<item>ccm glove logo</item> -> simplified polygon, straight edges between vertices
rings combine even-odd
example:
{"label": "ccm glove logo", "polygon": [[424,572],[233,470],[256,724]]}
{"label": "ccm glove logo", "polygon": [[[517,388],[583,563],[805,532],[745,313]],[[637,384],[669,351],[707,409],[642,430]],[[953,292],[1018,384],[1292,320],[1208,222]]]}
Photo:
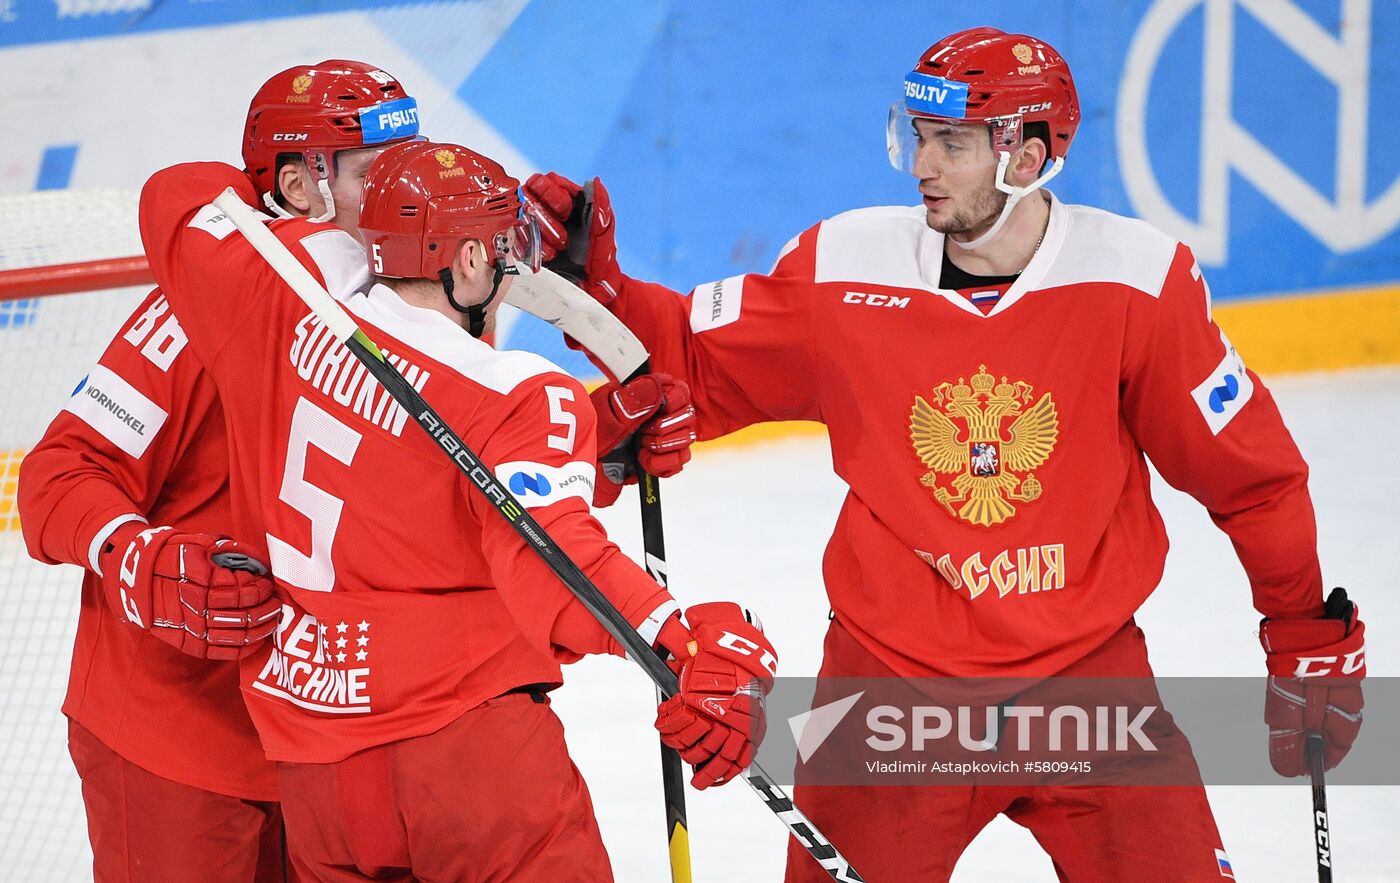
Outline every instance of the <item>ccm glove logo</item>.
{"label": "ccm glove logo", "polygon": [[[1338,655],[1313,657],[1303,656],[1298,657],[1298,664],[1293,676],[1299,678],[1328,676],[1333,674],[1333,668],[1313,668],[1314,663],[1320,666],[1335,666],[1339,660]],[[1341,667],[1339,674],[1344,675],[1351,675],[1363,669],[1365,664],[1365,645],[1357,650],[1340,657]]]}
{"label": "ccm glove logo", "polygon": [[123,556],[119,569],[118,578],[120,589],[120,597],[124,613],[131,622],[143,629],[149,627],[142,617],[139,607],[128,593],[128,589],[135,590],[137,571],[140,564],[142,550],[151,544],[152,540],[161,533],[174,530],[170,527],[164,526],[140,531],[136,540],[130,544]]}
{"label": "ccm glove logo", "polygon": [[757,656],[760,664],[771,674],[777,676],[777,661],[773,654],[762,648],[756,643],[734,633],[725,631],[717,642],[718,646],[743,656],[750,657]]}

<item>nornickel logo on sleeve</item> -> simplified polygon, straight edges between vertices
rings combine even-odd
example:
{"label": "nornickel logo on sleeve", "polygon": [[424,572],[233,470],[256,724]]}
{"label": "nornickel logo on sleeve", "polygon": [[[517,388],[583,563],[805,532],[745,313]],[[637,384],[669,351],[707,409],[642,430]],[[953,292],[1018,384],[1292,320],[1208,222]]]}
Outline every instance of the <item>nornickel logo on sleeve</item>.
{"label": "nornickel logo on sleeve", "polygon": [[571,462],[558,467],[530,461],[515,461],[499,464],[495,469],[495,474],[525,508],[537,508],[547,506],[569,497],[577,497],[587,503],[592,499],[596,474],[594,464]]}
{"label": "nornickel logo on sleeve", "polygon": [[143,456],[151,441],[160,430],[169,414],[111,370],[99,364],[79,383],[64,410],[74,414],[127,454],[138,459]]}
{"label": "nornickel logo on sleeve", "polygon": [[712,330],[736,322],[740,316],[745,276],[740,275],[699,286],[692,292],[690,321],[693,332],[698,333]]}
{"label": "nornickel logo on sleeve", "polygon": [[1251,398],[1254,390],[1253,383],[1241,358],[1222,330],[1221,339],[1226,351],[1221,361],[1204,381],[1192,390],[1191,394],[1213,435],[1218,435],[1234,418]]}

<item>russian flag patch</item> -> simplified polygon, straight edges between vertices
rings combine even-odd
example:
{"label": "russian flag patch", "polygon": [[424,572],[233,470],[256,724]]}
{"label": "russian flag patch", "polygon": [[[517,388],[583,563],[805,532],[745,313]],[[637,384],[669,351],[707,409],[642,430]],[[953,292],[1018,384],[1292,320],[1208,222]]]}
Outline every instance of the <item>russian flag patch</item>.
{"label": "russian flag patch", "polygon": [[1216,849],[1215,854],[1219,871],[1221,877],[1233,880],[1236,879],[1232,869],[1231,864],[1225,851],[1221,849]]}

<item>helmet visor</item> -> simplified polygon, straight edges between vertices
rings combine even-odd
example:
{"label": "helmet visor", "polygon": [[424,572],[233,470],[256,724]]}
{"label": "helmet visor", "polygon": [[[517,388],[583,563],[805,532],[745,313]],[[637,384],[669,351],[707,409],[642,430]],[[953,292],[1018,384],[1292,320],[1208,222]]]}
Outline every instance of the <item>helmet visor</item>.
{"label": "helmet visor", "polygon": [[916,120],[940,120],[952,123],[966,118],[969,87],[967,83],[915,71],[905,75],[902,97],[891,105],[887,121],[887,149],[892,166],[899,171],[914,174],[920,148],[926,137],[916,125]]}
{"label": "helmet visor", "polygon": [[[1009,149],[1013,151],[1020,144],[1005,144],[1008,128],[1002,120],[964,120],[933,117],[909,112],[901,100],[891,106],[887,121],[887,150],[891,164],[896,170],[922,177],[934,169],[944,174],[995,166],[998,153]],[[1010,126],[1010,131],[1015,132],[1018,126]]]}
{"label": "helmet visor", "polygon": [[542,254],[540,235],[536,207],[527,200],[522,199],[521,207],[516,220],[511,226],[497,233],[493,244],[498,258],[503,258],[508,265],[534,273],[538,272],[541,266]]}

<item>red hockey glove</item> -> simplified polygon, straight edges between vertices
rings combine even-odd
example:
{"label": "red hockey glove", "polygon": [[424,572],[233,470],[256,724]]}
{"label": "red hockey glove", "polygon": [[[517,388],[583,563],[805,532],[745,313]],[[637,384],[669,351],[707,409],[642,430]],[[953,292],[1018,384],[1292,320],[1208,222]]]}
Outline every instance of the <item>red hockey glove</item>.
{"label": "red hockey glove", "polygon": [[1305,746],[1308,735],[1321,732],[1325,743],[1324,766],[1330,770],[1347,754],[1361,727],[1363,702],[1361,682],[1365,675],[1364,625],[1359,619],[1359,609],[1348,599],[1345,590],[1337,587],[1329,596],[1323,618],[1307,620],[1262,620],[1259,638],[1267,654],[1268,680],[1264,718],[1270,729],[1270,762],[1280,776],[1302,776],[1308,773]]}
{"label": "red hockey glove", "polygon": [[659,706],[656,726],[664,743],[678,751],[683,759],[695,767],[692,785],[699,790],[730,780],[748,766],[765,729],[763,698],[772,688],[777,668],[776,654],[753,615],[732,602],[715,602],[692,606],[685,614],[690,624],[689,633],[676,617],[661,628],[660,643],[676,657],[671,664],[679,669],[680,691]]}
{"label": "red hockey glove", "polygon": [[622,273],[617,260],[614,217],[606,189],[598,178],[594,178],[592,212],[585,229],[580,200],[581,187],[557,172],[532,175],[524,186],[525,193],[539,208],[540,231],[546,266],[562,275],[577,280],[582,288],[605,306],[616,298],[622,287]]}
{"label": "red hockey glove", "polygon": [[610,383],[596,389],[590,397],[598,416],[597,439],[600,458],[593,503],[600,508],[609,506],[616,501],[624,485],[636,483],[637,474],[633,466],[632,436],[637,434],[636,458],[645,471],[658,477],[669,477],[678,473],[691,457],[690,445],[696,440],[695,413],[688,385],[665,374],[647,374],[624,385]]}
{"label": "red hockey glove", "polygon": [[265,566],[245,553],[238,543],[214,534],[181,532],[171,526],[150,528],[139,522],[126,522],[113,531],[99,555],[103,587],[108,602],[122,620],[133,624],[191,656],[219,660],[233,660],[249,654],[276,629],[280,608]]}

